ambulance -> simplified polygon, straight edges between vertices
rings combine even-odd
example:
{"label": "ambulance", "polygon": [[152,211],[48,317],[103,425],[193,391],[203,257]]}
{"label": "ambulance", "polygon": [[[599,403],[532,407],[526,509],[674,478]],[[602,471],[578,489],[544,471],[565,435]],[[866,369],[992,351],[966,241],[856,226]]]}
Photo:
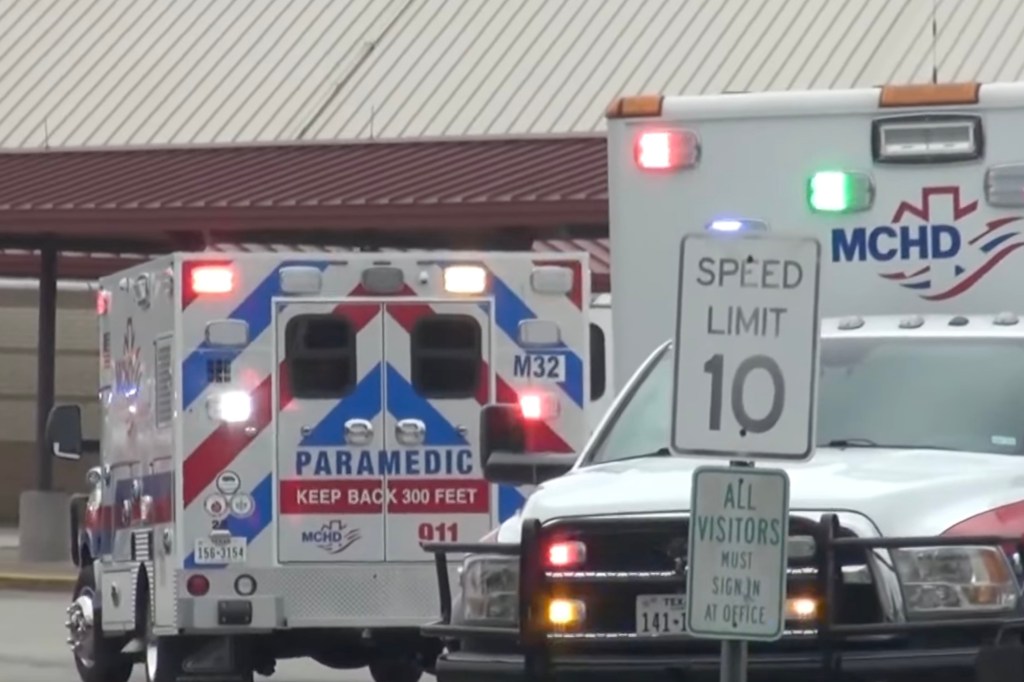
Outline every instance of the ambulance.
{"label": "ambulance", "polygon": [[[672,454],[670,443],[678,266],[682,235],[711,232],[724,239],[745,231],[816,237],[821,246],[821,329],[816,452],[808,462],[781,462],[791,481],[784,629],[778,641],[750,643],[746,660],[749,679],[819,680],[1019,680],[1024,670],[1021,541],[1024,531],[1024,303],[1021,291],[1024,250],[1024,83],[892,85],[855,90],[632,97],[616,100],[607,111],[615,383],[620,393],[580,454],[541,457],[527,448],[532,426],[505,405],[487,406],[482,423],[484,472],[492,482],[542,481],[516,516],[504,522],[487,544],[435,543],[424,548],[438,557],[466,554],[457,582],[438,571],[441,619],[423,629],[447,644],[436,666],[439,682],[562,679],[698,680],[720,678],[720,642],[690,635],[685,599],[692,480],[695,468],[723,460]],[[767,387],[744,409],[760,415],[771,409]],[[714,395],[713,376],[691,390]],[[739,606],[749,593],[732,583]]]}
{"label": "ambulance", "polygon": [[98,456],[87,503],[73,515],[73,554],[81,571],[65,621],[75,662],[84,682],[125,682],[139,660],[152,682],[199,678],[246,679],[273,671],[276,659],[307,656],[335,669],[368,667],[376,682],[415,682],[434,659],[438,643],[420,636],[419,626],[437,612],[433,564],[418,547],[422,541],[478,540],[519,508],[524,494],[516,487],[491,485],[483,478],[479,426],[482,405],[512,403],[537,425],[537,451],[579,451],[588,433],[590,272],[587,255],[471,252],[310,254],[306,253],[175,253],[101,279],[98,293],[102,427],[99,441],[84,439],[80,406],[58,405],[49,416],[47,439],[56,457]]}

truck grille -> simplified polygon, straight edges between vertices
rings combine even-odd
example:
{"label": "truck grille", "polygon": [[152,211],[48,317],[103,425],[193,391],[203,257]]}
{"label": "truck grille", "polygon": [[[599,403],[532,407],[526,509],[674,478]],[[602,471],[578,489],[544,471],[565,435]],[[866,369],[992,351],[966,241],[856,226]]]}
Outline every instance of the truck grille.
{"label": "truck grille", "polygon": [[[587,605],[586,626],[582,632],[551,634],[554,639],[637,638],[636,602],[639,595],[666,594],[684,594],[688,528],[687,518],[635,519],[567,521],[550,524],[542,531],[544,543],[577,539],[586,545],[586,563],[571,570],[546,572],[546,581],[552,595],[581,599]],[[858,548],[839,548],[836,554],[836,565],[842,576],[832,608],[833,624],[880,623],[882,610],[869,567],[865,550]],[[818,573],[814,558],[790,558],[787,597],[819,598]],[[813,536],[815,523],[794,517],[790,521],[789,536]],[[816,634],[813,621],[787,621],[787,635],[794,636]],[[838,537],[854,537],[849,529],[841,528]]]}

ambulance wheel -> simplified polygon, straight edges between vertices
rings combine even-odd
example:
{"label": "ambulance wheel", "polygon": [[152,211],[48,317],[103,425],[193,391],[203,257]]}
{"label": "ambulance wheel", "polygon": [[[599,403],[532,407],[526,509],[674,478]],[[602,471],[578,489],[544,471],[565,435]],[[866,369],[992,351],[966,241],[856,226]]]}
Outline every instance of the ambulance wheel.
{"label": "ambulance wheel", "polygon": [[117,638],[107,638],[103,636],[100,598],[97,594],[94,569],[92,563],[80,569],[73,592],[73,600],[67,611],[66,626],[69,632],[68,643],[72,650],[76,667],[82,682],[127,682],[131,676],[134,664],[133,659],[120,652],[124,642]]}
{"label": "ambulance wheel", "polygon": [[369,664],[369,671],[374,682],[418,682],[423,674],[423,668],[414,660],[396,658],[398,659],[376,659]]}

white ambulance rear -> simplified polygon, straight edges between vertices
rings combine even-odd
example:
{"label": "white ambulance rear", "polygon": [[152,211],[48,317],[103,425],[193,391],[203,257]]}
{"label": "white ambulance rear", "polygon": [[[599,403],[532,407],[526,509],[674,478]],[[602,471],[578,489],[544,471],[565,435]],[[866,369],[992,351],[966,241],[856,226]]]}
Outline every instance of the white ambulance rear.
{"label": "white ambulance rear", "polygon": [[822,315],[993,312],[1020,307],[1020,250],[1024,242],[1024,83],[889,86],[856,90],[758,93],[691,97],[640,96],[617,100],[608,109],[610,215],[613,291],[617,301],[644,301],[645,305],[615,307],[614,385],[622,386],[649,353],[671,335],[680,235],[705,229],[785,231],[816,235],[823,244]]}
{"label": "white ambulance rear", "polygon": [[[128,634],[147,646],[147,669],[162,682],[207,659],[206,644],[227,647],[218,672],[249,680],[253,670],[267,675],[278,657],[311,656],[330,667],[369,667],[377,682],[413,682],[433,660],[437,643],[420,638],[419,626],[437,615],[434,564],[418,545],[425,541],[477,541],[520,508],[524,494],[514,487],[489,485],[482,473],[479,430],[483,405],[517,402],[540,452],[579,452],[588,436],[590,271],[586,254],[425,253],[328,255],[228,253],[173,254],[102,279],[100,295],[102,434],[93,508],[78,554],[82,576],[68,622],[84,681],[99,682],[84,662],[104,653],[107,676],[129,671],[140,644],[120,651]],[[80,412],[63,405],[50,416],[53,452],[77,456],[82,452]],[[98,621],[102,610],[102,632],[88,636]]]}

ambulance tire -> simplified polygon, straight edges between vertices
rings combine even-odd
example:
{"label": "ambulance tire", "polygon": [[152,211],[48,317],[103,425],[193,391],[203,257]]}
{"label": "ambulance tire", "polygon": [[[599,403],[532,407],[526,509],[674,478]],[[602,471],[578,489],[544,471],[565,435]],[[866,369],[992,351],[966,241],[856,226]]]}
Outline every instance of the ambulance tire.
{"label": "ambulance tire", "polygon": [[396,658],[398,659],[376,659],[369,664],[369,671],[374,682],[418,682],[423,674],[423,668],[414,660]]}
{"label": "ambulance tire", "polygon": [[102,611],[98,602],[94,569],[92,563],[80,568],[73,592],[73,602],[82,597],[97,600],[93,603],[91,628],[92,640],[91,661],[84,661],[78,653],[74,653],[74,662],[82,682],[127,682],[131,676],[134,666],[132,658],[120,652],[124,642],[118,638],[107,638],[102,635]]}
{"label": "ambulance tire", "polygon": [[151,619],[147,619],[146,642],[146,647],[144,658],[145,678],[147,682],[177,682],[182,672],[182,643],[179,637],[160,637],[153,635]]}

